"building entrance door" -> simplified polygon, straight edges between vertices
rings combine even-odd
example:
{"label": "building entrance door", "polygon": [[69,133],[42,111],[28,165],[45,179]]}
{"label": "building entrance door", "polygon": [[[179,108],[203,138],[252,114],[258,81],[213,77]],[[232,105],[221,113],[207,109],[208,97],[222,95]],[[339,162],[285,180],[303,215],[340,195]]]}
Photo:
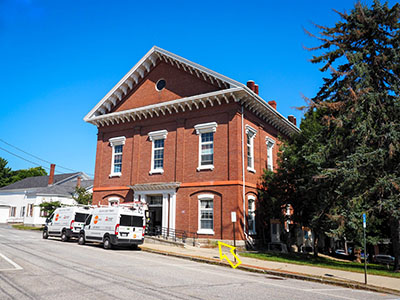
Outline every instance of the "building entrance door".
{"label": "building entrance door", "polygon": [[158,235],[162,234],[162,222],[163,196],[161,195],[147,195],[146,197],[146,201],[148,205],[148,209],[146,219],[147,217],[147,231],[149,235]]}

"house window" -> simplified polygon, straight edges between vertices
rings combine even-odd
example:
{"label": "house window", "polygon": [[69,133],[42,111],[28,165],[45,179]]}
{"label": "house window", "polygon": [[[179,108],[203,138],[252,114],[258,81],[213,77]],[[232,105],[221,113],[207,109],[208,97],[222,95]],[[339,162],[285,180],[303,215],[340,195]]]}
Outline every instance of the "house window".
{"label": "house window", "polygon": [[214,234],[213,225],[213,208],[214,196],[210,194],[202,194],[204,195],[199,195],[198,199],[199,201],[199,221],[198,234]]}
{"label": "house window", "polygon": [[253,195],[249,195],[248,198],[248,226],[249,234],[253,235],[256,234],[255,221],[255,198]]}
{"label": "house window", "polygon": [[159,130],[161,131],[157,131],[149,132],[148,134],[149,138],[152,143],[152,147],[151,166],[150,174],[162,174],[164,171],[163,167],[164,165],[164,142],[166,138],[168,133],[167,130]]}
{"label": "house window", "polygon": [[267,137],[266,139],[267,147],[267,164],[268,170],[273,171],[273,148],[275,144],[275,141],[270,138]]}
{"label": "house window", "polygon": [[197,171],[205,170],[214,170],[214,134],[216,131],[217,126],[218,126],[216,122],[210,122],[212,123],[207,123],[195,125],[196,132],[199,136],[199,161]]}
{"label": "house window", "polygon": [[248,125],[246,125],[246,129],[247,147],[247,170],[254,173],[256,172],[254,168],[254,139],[256,135],[257,131],[257,130]]}
{"label": "house window", "polygon": [[22,208],[21,206],[20,217],[24,217],[25,215],[25,211],[26,207],[24,205]]}
{"label": "house window", "polygon": [[48,211],[47,211],[42,208],[41,207],[40,213],[40,217],[48,217]]}
{"label": "house window", "polygon": [[109,139],[110,144],[112,148],[112,153],[111,170],[110,177],[117,176],[121,176],[122,172],[122,160],[123,146],[125,143],[126,138],[123,136],[119,137],[117,137]]}
{"label": "house window", "polygon": [[33,215],[33,204],[28,204],[27,213],[26,217],[27,216],[28,217],[32,217]]}
{"label": "house window", "polygon": [[10,217],[15,217],[16,215],[16,207],[10,207]]}

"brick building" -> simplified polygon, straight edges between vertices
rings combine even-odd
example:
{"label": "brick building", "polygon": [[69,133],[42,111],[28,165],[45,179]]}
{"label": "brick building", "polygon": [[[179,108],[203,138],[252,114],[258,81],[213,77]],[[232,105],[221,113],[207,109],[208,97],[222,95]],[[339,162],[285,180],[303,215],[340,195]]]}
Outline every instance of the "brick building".
{"label": "brick building", "polygon": [[112,202],[123,202],[142,201],[147,203],[149,208],[149,226],[181,230],[198,234],[199,238],[227,240],[233,240],[231,217],[231,211],[237,214],[236,238],[242,241],[257,235],[256,225],[257,185],[264,168],[275,169],[279,141],[278,136],[287,137],[298,129],[292,116],[287,119],[277,112],[275,101],[266,102],[258,96],[258,87],[252,80],[245,85],[162,49],[154,46],[83,119],[98,127],[97,149],[93,195],[94,203],[106,205]]}

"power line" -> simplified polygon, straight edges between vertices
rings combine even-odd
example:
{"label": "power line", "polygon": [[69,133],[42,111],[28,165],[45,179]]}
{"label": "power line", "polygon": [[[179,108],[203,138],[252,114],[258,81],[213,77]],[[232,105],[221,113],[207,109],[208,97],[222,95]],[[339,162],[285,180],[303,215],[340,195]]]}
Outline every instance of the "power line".
{"label": "power line", "polygon": [[[0,139],[0,141],[24,153],[41,161],[45,162],[49,164],[52,164],[52,162],[48,161],[36,156],[25,151],[7,142],[2,139]],[[61,168],[69,171],[76,172],[80,172],[69,168],[68,168],[58,165],[56,166],[59,168]]]}
{"label": "power line", "polygon": [[[0,141],[7,145],[16,149],[34,158],[49,164],[52,164],[52,162],[45,160],[37,156],[27,152],[7,142],[0,138]],[[47,169],[49,169],[48,167],[44,167],[36,163],[26,159],[22,157],[12,153],[10,151],[3,149],[5,148],[0,148],[1,149],[7,152],[24,160],[29,162]],[[56,164],[56,168],[59,168],[67,170],[73,172],[81,172],[76,170],[61,166]],[[88,175],[93,176],[95,175],[93,174],[87,173]],[[64,174],[66,173],[64,173],[57,171],[59,173]]]}
{"label": "power line", "polygon": [[43,166],[37,163],[24,158],[7,150],[1,147],[0,148],[0,149],[10,154],[23,160],[38,166],[46,169],[50,170],[50,168]]}

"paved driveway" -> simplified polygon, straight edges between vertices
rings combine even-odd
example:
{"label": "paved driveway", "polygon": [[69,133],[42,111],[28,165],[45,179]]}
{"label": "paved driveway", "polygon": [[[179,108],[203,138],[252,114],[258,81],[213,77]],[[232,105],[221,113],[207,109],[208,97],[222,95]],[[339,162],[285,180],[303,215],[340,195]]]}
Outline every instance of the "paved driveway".
{"label": "paved driveway", "polygon": [[0,226],[0,299],[146,299],[302,299],[398,299],[399,297],[330,286],[314,283],[257,274],[143,252],[125,249],[105,250],[96,245],[80,246],[73,242],[64,243],[56,239],[42,240],[40,232],[15,230],[5,226]]}

